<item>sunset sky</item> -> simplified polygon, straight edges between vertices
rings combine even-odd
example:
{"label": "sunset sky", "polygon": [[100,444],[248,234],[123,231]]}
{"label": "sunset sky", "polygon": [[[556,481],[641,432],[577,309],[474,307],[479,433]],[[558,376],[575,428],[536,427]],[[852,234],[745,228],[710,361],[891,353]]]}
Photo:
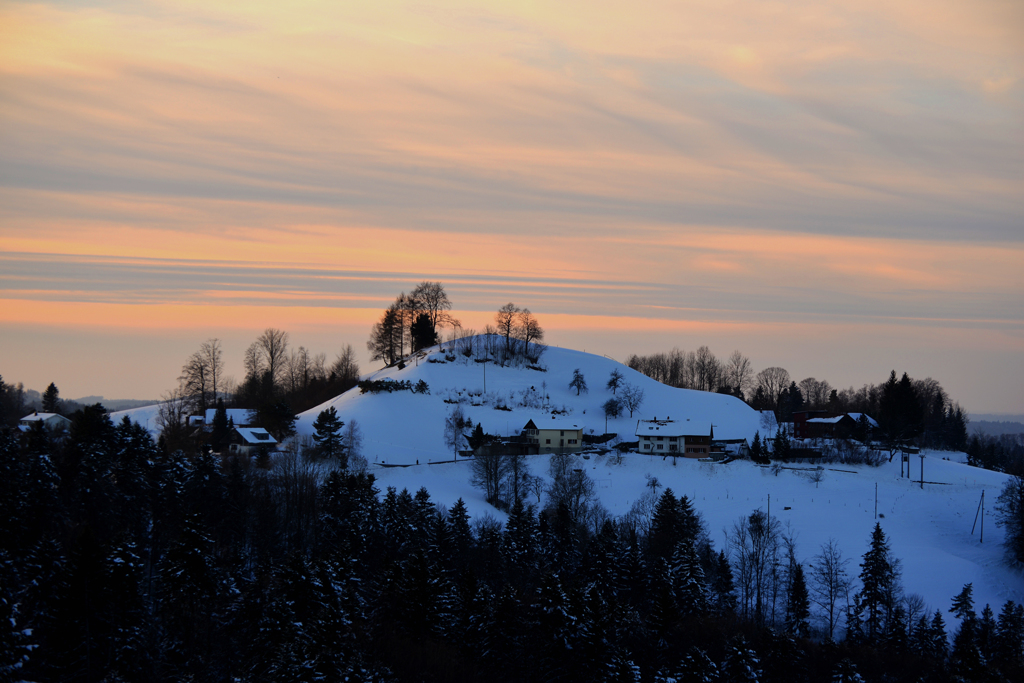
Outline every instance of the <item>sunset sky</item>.
{"label": "sunset sky", "polygon": [[552,343],[625,360],[629,354],[708,346],[721,358],[740,348],[758,369],[780,364],[798,381],[811,375],[840,388],[885,380],[891,369],[937,380],[970,412],[1024,413],[1024,4],[1017,0],[941,0],[581,2],[259,2],[0,2],[0,375],[40,391],[53,380],[64,397],[155,398],[174,386],[185,358],[210,336],[223,339],[228,372],[242,380],[241,352],[267,326],[287,330],[293,343],[333,357],[345,343],[364,352],[369,328],[392,299],[424,279],[443,282],[465,327],[480,329],[509,300],[534,311]]}

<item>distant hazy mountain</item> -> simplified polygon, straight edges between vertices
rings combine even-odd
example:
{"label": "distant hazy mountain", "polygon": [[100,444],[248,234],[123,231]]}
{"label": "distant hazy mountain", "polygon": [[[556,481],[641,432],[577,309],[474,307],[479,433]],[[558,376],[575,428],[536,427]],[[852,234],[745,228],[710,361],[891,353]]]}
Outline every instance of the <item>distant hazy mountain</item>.
{"label": "distant hazy mountain", "polygon": [[113,412],[157,404],[160,400],[113,399],[106,399],[102,396],[88,396],[83,398],[73,399],[74,402],[83,405],[93,405],[97,403],[101,404],[106,408],[108,412]]}

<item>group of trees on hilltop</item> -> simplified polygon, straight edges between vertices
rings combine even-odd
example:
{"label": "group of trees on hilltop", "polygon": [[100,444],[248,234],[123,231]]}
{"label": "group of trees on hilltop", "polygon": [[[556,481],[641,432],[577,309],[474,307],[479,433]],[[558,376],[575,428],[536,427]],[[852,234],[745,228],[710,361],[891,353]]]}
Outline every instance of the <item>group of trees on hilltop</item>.
{"label": "group of trees on hilltop", "polygon": [[373,326],[367,346],[371,354],[371,361],[382,360],[389,366],[394,364],[407,355],[440,342],[440,332],[443,327],[458,327],[461,323],[450,314],[451,302],[441,283],[425,281],[415,287],[409,295],[401,293],[382,315],[380,320]]}
{"label": "group of trees on hilltop", "polygon": [[[832,542],[807,563],[778,521],[758,509],[739,518],[722,548],[715,547],[693,502],[653,483],[644,504],[620,520],[587,512],[586,474],[563,455],[543,509],[530,504],[533,488],[520,485],[504,525],[487,515],[471,518],[462,499],[445,508],[426,491],[377,490],[373,476],[286,455],[267,461],[160,450],[143,428],[126,420],[114,425],[99,405],[74,413],[69,438],[57,444],[44,429],[0,431],[0,586],[0,673],[15,680],[144,681],[469,680],[518,681],[754,681],[794,683],[829,680],[955,681],[1016,680],[1024,677],[1024,609],[1011,602],[976,613],[969,584],[953,599],[951,609],[929,612],[918,598],[902,593],[897,555],[876,525],[857,571]],[[327,411],[321,425],[323,451],[336,449],[337,419]],[[852,604],[844,629],[826,626],[827,606],[845,605]],[[960,622],[949,641],[943,613]]]}
{"label": "group of trees on hilltop", "polygon": [[[410,354],[441,342],[441,329],[448,326],[453,330],[450,338],[454,352],[470,356],[480,352],[490,360],[502,364],[522,362],[536,363],[543,351],[544,330],[528,308],[521,308],[511,302],[500,307],[495,314],[494,325],[487,325],[483,333],[487,337],[478,344],[475,331],[462,329],[460,322],[451,315],[452,304],[441,282],[421,282],[408,296],[403,291],[382,314],[380,320],[373,326],[367,345],[373,361],[381,360],[388,366],[399,364]],[[501,344],[494,343],[490,337],[501,339]]]}

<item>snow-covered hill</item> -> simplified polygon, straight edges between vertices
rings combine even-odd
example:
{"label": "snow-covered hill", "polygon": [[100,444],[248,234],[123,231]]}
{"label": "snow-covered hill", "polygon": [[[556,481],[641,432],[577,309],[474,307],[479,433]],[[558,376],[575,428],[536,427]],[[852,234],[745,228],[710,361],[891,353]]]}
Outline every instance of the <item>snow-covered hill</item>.
{"label": "snow-covered hill", "polygon": [[[877,485],[878,517],[896,556],[901,559],[905,591],[920,594],[931,610],[942,609],[948,622],[954,621],[948,611],[950,600],[967,583],[972,583],[979,610],[988,602],[996,612],[1007,599],[1024,603],[1024,576],[1003,562],[1003,530],[994,525],[993,505],[1007,475],[973,468],[961,462],[963,454],[926,452],[923,490],[918,482],[921,461],[914,457],[914,481],[900,477],[899,461],[877,467],[827,464],[823,480],[814,484],[801,469],[785,469],[777,474],[746,460],[722,465],[631,453],[620,459],[596,454],[578,462],[595,482],[599,501],[613,517],[625,514],[648,489],[648,474],[679,495],[688,495],[704,518],[716,548],[726,547],[726,533],[739,518],[759,508],[779,519],[796,540],[798,558],[807,564],[829,538],[834,538],[850,563],[848,569],[855,578],[874,523]],[[388,368],[366,378],[427,383],[430,394],[399,392],[362,395],[357,388],[300,415],[296,427],[301,437],[311,435],[317,414],[333,405],[344,422],[357,421],[364,436],[363,451],[380,488],[426,488],[435,502],[449,506],[462,497],[472,517],[506,517],[486,502],[481,491],[470,485],[470,461],[454,462],[443,438],[444,421],[454,401],[462,400],[465,414],[491,434],[516,434],[528,420],[549,419],[552,409],[567,411],[563,417],[599,434],[606,430],[601,405],[613,395],[605,386],[613,369],[646,392],[642,407],[633,415],[609,421],[608,430],[632,441],[638,419],[656,417],[690,421],[702,429],[713,426],[716,438],[751,438],[760,427],[760,414],[733,397],[666,387],[605,357],[552,347],[541,357],[545,371],[477,363],[463,356],[431,349],[402,369]],[[124,415],[155,428],[156,406],[111,415],[116,419]],[[527,462],[532,474],[547,478],[550,456],[531,456]],[[568,386],[577,367],[583,374],[591,390],[579,396]],[[982,492],[985,496],[984,543],[978,529],[971,533]]]}
{"label": "snow-covered hill", "polygon": [[[431,394],[415,394],[408,391],[362,395],[357,388],[299,415],[296,429],[300,435],[312,435],[313,423],[321,411],[333,406],[342,421],[357,420],[364,437],[363,452],[370,463],[408,464],[433,462],[453,458],[443,439],[444,421],[452,405],[445,400],[462,400],[465,415],[489,433],[505,436],[517,434],[529,420],[551,419],[552,410],[567,411],[559,417],[580,425],[586,433],[605,433],[605,421],[602,405],[614,395],[605,387],[613,370],[621,372],[625,382],[643,388],[645,398],[638,411],[608,421],[607,430],[633,441],[637,420],[658,417],[690,422],[695,432],[707,433],[713,425],[716,439],[751,439],[760,427],[760,414],[735,397],[673,388],[655,381],[611,359],[577,351],[551,347],[540,358],[546,372],[522,367],[501,367],[493,363],[482,364],[457,353],[447,353],[434,346],[404,368],[387,368],[369,376],[370,380],[425,381]],[[579,394],[568,386],[578,368],[589,386],[589,392]]]}

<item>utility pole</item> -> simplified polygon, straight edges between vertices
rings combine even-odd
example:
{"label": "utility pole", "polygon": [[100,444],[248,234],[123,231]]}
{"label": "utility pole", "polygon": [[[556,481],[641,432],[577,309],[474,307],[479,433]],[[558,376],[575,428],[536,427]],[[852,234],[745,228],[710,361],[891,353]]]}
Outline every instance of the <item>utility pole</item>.
{"label": "utility pole", "polygon": [[920,487],[923,491],[923,463],[925,458],[924,454],[920,454],[919,456],[921,461],[921,474]]}
{"label": "utility pole", "polygon": [[979,503],[979,505],[974,523],[972,527],[972,536],[978,523],[979,514],[981,519],[981,523],[980,542],[983,542],[984,511],[984,497],[985,493],[983,489]]}
{"label": "utility pole", "polygon": [[878,485],[876,481],[875,486],[874,517],[877,521],[878,515],[877,511],[878,501]]}

